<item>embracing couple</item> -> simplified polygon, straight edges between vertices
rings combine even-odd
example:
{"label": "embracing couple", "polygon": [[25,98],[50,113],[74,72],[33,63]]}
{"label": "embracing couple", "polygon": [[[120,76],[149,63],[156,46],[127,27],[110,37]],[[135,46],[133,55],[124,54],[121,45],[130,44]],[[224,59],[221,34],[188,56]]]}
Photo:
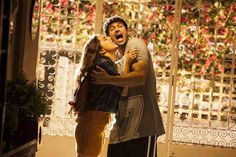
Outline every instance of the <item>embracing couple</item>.
{"label": "embracing couple", "polygon": [[142,39],[128,37],[128,24],[121,16],[114,16],[107,19],[103,27],[105,35],[95,35],[88,40],[84,47],[81,62],[80,73],[78,77],[78,81],[79,87],[85,86],[85,90],[81,90],[80,94],[84,101],[78,105],[73,105],[78,115],[75,135],[77,146],[77,157],[98,157],[103,150],[104,146],[105,131],[111,126],[110,134],[108,134],[110,140],[107,155],[109,157],[157,157],[156,151],[157,137],[165,133],[162,120],[158,105],[157,106],[156,80],[151,57],[146,45]]}

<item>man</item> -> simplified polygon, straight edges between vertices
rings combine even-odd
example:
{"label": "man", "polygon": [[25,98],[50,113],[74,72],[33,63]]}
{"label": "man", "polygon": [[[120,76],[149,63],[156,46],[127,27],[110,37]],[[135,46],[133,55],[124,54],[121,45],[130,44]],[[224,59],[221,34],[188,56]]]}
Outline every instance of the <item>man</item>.
{"label": "man", "polygon": [[115,43],[119,45],[117,55],[118,63],[118,67],[122,67],[119,69],[123,69],[123,65],[125,61],[123,56],[130,51],[137,50],[138,54],[137,60],[131,64],[131,72],[127,73],[122,76],[109,76],[104,70],[99,68],[98,71],[94,71],[92,75],[95,83],[102,84],[111,84],[125,87],[129,87],[127,96],[121,98],[115,124],[110,137],[110,143],[108,147],[108,157],[152,157],[156,156],[156,143],[157,136],[164,134],[164,129],[162,120],[158,105],[157,106],[156,80],[151,57],[146,45],[142,39],[135,38],[129,39],[128,34],[128,26],[125,20],[119,16],[113,16],[106,20],[103,28],[106,35],[110,36]]}

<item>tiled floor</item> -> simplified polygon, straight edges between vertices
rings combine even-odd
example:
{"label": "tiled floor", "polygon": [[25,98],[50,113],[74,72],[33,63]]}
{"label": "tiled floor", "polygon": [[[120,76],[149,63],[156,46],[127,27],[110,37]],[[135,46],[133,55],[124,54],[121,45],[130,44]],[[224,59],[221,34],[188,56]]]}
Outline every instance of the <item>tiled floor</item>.
{"label": "tiled floor", "polygon": [[[62,136],[52,136],[44,135],[42,138],[42,142],[40,145],[36,154],[36,157],[76,157],[75,148],[75,141],[74,137]],[[101,157],[106,157],[106,152],[107,146],[104,151],[100,156]]]}
{"label": "tiled floor", "polygon": [[75,150],[75,141],[73,137],[63,136],[52,136],[44,135],[42,138],[42,142],[36,154],[36,157],[76,157]]}

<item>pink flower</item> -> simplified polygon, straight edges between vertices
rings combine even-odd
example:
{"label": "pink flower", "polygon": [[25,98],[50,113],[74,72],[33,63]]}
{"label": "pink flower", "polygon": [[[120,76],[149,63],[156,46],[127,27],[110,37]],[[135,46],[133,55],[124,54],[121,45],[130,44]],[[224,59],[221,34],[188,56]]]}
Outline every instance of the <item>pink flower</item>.
{"label": "pink flower", "polygon": [[212,62],[216,60],[216,56],[214,55],[210,55],[207,59],[204,65],[204,68],[207,69],[208,69]]}
{"label": "pink flower", "polygon": [[94,6],[92,6],[91,9],[92,12],[95,12],[96,11],[96,7]]}
{"label": "pink flower", "polygon": [[167,30],[168,28],[167,24],[164,24],[162,28],[164,29],[162,30]]}
{"label": "pink flower", "polygon": [[208,28],[204,28],[203,30],[202,28],[202,33],[205,34],[208,32]]}
{"label": "pink flower", "polygon": [[207,59],[204,65],[204,68],[207,69],[209,68],[209,65],[213,62],[211,60]]}
{"label": "pink flower", "polygon": [[86,3],[85,8],[90,8],[90,5],[87,4]]}
{"label": "pink flower", "polygon": [[171,43],[172,40],[169,38],[167,38],[167,43]]}
{"label": "pink flower", "polygon": [[168,16],[167,19],[168,22],[171,23],[172,23],[174,18],[172,17],[174,16]]}
{"label": "pink flower", "polygon": [[59,0],[59,3],[63,6],[69,5],[68,4],[68,0]]}
{"label": "pink flower", "polygon": [[150,37],[152,40],[156,40],[156,34],[155,33],[151,33],[150,36]]}
{"label": "pink flower", "polygon": [[234,15],[233,20],[236,21],[236,16],[235,17]]}
{"label": "pink flower", "polygon": [[228,30],[224,29],[220,29],[219,32],[220,34],[224,35],[228,33]]}
{"label": "pink flower", "polygon": [[206,14],[205,19],[207,23],[210,22],[211,19],[209,15],[207,15]]}
{"label": "pink flower", "polygon": [[46,32],[47,30],[48,32],[48,27],[45,25],[43,25],[41,29],[41,30]]}
{"label": "pink flower", "polygon": [[169,5],[164,5],[164,9],[163,7],[164,11],[168,11],[169,9]]}
{"label": "pink flower", "polygon": [[42,21],[46,23],[48,22],[50,18],[49,17],[49,16],[42,15]]}
{"label": "pink flower", "polygon": [[53,6],[53,4],[49,3],[51,4],[49,4],[45,7],[50,10],[52,10]]}
{"label": "pink flower", "polygon": [[172,5],[164,5],[164,9],[163,7],[164,11],[170,11],[174,10],[174,6]]}
{"label": "pink flower", "polygon": [[154,18],[156,15],[156,13],[153,13],[149,16],[148,17],[149,20],[155,19]]}
{"label": "pink flower", "polygon": [[193,55],[194,57],[197,56],[198,52],[198,50],[197,50],[193,52]]}
{"label": "pink flower", "polygon": [[222,45],[218,45],[217,48],[219,51],[222,51],[224,47]]}
{"label": "pink flower", "polygon": [[204,75],[206,71],[205,67],[203,65],[200,72],[201,75]]}
{"label": "pink flower", "polygon": [[147,39],[145,38],[143,38],[143,40],[147,45]]}
{"label": "pink flower", "polygon": [[184,17],[181,17],[181,21],[182,23],[186,23],[188,20],[189,22],[188,18]]}
{"label": "pink flower", "polygon": [[222,27],[224,26],[224,23],[223,22],[219,20],[218,23],[219,26]]}
{"label": "pink flower", "polygon": [[224,68],[221,64],[217,64],[217,67],[222,74],[224,72]]}

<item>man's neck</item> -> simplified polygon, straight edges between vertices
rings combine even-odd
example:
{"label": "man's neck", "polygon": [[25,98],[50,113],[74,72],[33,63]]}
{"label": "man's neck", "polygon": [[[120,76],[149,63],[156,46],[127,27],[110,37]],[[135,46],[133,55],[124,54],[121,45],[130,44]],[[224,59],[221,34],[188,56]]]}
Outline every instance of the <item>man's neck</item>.
{"label": "man's neck", "polygon": [[123,56],[125,51],[126,45],[126,44],[119,46],[118,49],[119,53]]}

